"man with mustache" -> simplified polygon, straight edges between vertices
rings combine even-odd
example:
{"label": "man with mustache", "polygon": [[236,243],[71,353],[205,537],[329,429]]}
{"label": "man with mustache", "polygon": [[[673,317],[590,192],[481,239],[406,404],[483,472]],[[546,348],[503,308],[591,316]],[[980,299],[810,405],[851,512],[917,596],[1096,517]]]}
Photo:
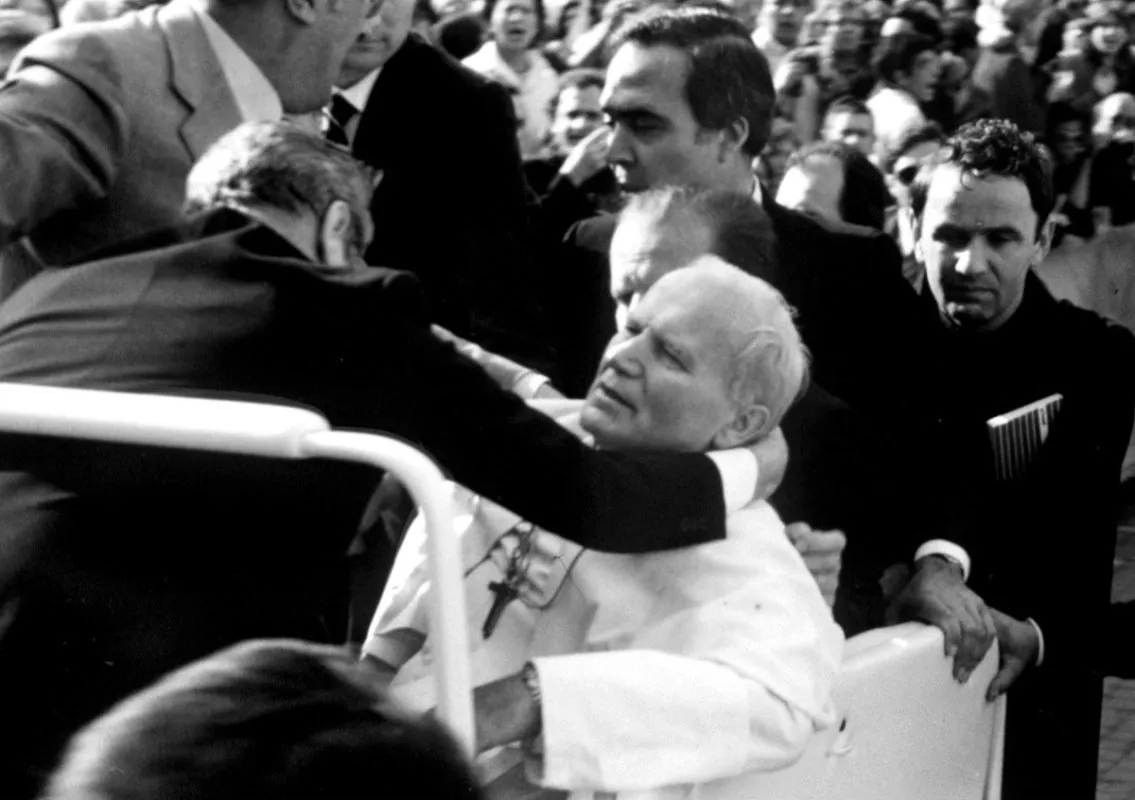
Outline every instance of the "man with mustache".
{"label": "man with mustache", "polygon": [[[1003,666],[989,690],[991,697],[1003,691],[1027,668],[1008,705],[1004,798],[1094,798],[1102,689],[1101,676],[1076,657],[1117,634],[1106,625],[1115,544],[1118,479],[1135,407],[1135,341],[1128,332],[1088,311],[1055,301],[1031,270],[1047,256],[1052,234],[1053,191],[1047,154],[1030,137],[1006,120],[981,120],[962,127],[920,172],[911,190],[916,256],[926,269],[926,303],[934,302],[940,323],[936,345],[927,355],[945,378],[926,400],[926,412],[951,445],[937,454],[938,470],[923,479],[940,493],[939,517],[967,519],[953,530],[972,558],[971,586],[993,607]],[[1058,393],[1063,398],[1047,437],[1021,477],[1011,482],[995,479],[987,420]]]}

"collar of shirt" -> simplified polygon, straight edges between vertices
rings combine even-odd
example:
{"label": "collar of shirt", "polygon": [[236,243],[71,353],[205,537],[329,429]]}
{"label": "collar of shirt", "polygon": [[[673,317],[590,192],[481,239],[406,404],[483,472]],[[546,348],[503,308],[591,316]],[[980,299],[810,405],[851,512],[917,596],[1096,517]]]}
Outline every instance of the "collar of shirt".
{"label": "collar of shirt", "polygon": [[365,109],[382,68],[379,67],[366,75],[350,87],[336,91],[356,109],[361,112]]}
{"label": "collar of shirt", "polygon": [[283,107],[277,91],[256,64],[216,21],[194,2],[192,7],[221,66],[244,122],[263,121],[278,121],[283,118]]}

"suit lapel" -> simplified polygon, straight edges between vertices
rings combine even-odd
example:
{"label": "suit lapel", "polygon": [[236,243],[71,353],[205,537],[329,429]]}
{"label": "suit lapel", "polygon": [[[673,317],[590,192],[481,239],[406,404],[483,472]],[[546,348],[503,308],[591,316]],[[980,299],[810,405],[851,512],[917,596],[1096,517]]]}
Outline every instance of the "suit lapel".
{"label": "suit lapel", "polygon": [[174,0],[158,12],[158,21],[165,35],[171,58],[171,85],[190,110],[179,131],[181,137],[193,160],[197,159],[219,138],[240,124],[241,116],[220,63],[195,13],[186,0]]}

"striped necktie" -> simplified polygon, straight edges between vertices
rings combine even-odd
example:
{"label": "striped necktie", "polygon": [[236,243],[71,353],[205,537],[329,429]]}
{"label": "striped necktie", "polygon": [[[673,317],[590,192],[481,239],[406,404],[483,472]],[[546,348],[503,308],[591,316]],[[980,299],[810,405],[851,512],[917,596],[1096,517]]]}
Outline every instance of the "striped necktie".
{"label": "striped necktie", "polygon": [[330,142],[349,148],[351,144],[349,132],[349,126],[351,122],[360,111],[340,93],[335,93],[331,102],[326,137]]}

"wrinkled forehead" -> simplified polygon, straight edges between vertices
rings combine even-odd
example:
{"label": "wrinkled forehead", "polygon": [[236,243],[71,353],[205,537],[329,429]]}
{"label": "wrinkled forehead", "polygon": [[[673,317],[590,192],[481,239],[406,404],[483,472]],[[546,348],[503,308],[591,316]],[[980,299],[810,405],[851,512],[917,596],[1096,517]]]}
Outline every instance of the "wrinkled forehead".
{"label": "wrinkled forehead", "polygon": [[830,124],[835,130],[871,132],[874,127],[873,117],[869,114],[863,114],[852,111],[838,111],[833,114],[830,120]]}

